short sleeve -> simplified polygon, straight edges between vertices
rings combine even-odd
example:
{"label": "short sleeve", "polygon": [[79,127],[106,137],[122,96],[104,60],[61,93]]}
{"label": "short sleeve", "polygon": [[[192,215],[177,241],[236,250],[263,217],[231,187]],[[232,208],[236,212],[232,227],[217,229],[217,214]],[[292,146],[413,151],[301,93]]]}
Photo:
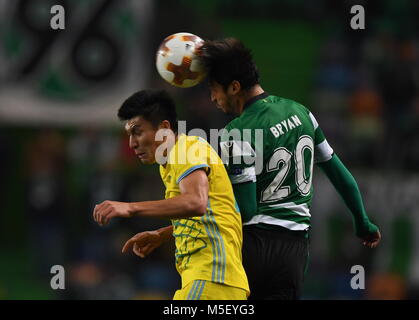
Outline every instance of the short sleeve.
{"label": "short sleeve", "polygon": [[241,132],[239,129],[227,126],[223,131],[220,143],[221,157],[226,167],[231,183],[235,184],[247,182],[256,182],[255,161],[256,157],[256,153],[250,141],[243,139]]}
{"label": "short sleeve", "polygon": [[332,157],[334,152],[332,148],[327,141],[325,136],[313,114],[309,111],[309,116],[314,127],[314,145],[315,143],[314,157],[315,163],[319,163],[329,161]]}
{"label": "short sleeve", "polygon": [[183,179],[189,175],[193,172],[199,169],[204,169],[208,175],[210,171],[210,151],[206,142],[199,140],[202,138],[196,137],[188,137],[177,146],[179,147],[175,150],[176,154],[171,159],[171,164],[174,170],[175,177],[177,185]]}

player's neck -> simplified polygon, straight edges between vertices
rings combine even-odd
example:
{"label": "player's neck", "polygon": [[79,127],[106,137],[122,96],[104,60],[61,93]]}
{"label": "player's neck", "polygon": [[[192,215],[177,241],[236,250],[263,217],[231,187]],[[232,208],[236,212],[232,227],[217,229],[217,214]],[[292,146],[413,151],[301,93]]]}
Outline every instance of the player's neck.
{"label": "player's neck", "polygon": [[260,95],[260,94],[264,93],[264,91],[262,87],[258,84],[257,84],[251,88],[247,91],[246,90],[243,94],[239,108],[239,114],[243,113],[245,104],[251,99],[256,96]]}

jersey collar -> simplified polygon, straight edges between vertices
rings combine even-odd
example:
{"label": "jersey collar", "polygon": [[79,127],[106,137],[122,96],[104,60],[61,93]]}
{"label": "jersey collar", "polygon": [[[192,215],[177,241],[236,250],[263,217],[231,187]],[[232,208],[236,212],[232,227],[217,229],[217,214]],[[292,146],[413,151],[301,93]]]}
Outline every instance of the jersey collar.
{"label": "jersey collar", "polygon": [[255,96],[250,99],[244,104],[243,111],[247,109],[249,106],[253,104],[257,101],[265,98],[269,96],[270,95],[266,92],[264,92],[260,94],[256,96]]}

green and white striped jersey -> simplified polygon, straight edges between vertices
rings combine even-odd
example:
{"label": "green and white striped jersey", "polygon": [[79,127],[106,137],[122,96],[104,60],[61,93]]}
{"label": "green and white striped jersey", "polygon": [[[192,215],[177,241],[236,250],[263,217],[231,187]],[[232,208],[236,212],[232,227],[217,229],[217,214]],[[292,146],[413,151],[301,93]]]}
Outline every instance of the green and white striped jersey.
{"label": "green and white striped jersey", "polygon": [[232,184],[251,182],[256,182],[257,211],[243,224],[264,224],[281,226],[291,230],[307,230],[310,226],[310,208],[312,196],[312,185],[313,163],[327,161],[331,159],[333,152],[312,113],[304,106],[294,101],[270,95],[265,93],[251,99],[246,105],[242,114],[227,125],[221,139],[221,150]]}

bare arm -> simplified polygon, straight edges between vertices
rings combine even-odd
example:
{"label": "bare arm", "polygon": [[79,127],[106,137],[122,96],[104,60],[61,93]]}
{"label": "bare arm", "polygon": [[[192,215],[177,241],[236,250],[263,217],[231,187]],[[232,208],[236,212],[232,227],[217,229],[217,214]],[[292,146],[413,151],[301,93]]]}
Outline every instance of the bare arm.
{"label": "bare arm", "polygon": [[172,232],[173,234],[173,226],[166,226],[168,227],[161,228],[157,230],[151,231],[147,231],[139,233],[134,236],[127,241],[123,247],[122,252],[125,253],[131,249],[139,257],[143,258],[149,254],[155,249],[161,246],[163,243],[173,239]]}
{"label": "bare arm", "polygon": [[179,186],[181,193],[180,195],[169,199],[153,201],[149,201],[128,203],[112,201],[106,201],[96,206],[93,213],[95,221],[102,225],[106,224],[114,217],[128,217],[137,216],[172,219],[179,219],[205,215],[208,201],[209,184],[207,176],[204,170],[198,169],[180,181]]}
{"label": "bare arm", "polygon": [[173,227],[171,224],[170,226],[164,227],[157,230],[156,230],[159,234],[163,241],[164,242],[166,242],[173,238]]}
{"label": "bare arm", "polygon": [[132,204],[133,215],[161,218],[178,219],[205,215],[208,201],[208,192],[209,190],[207,174],[202,170],[196,170],[180,181],[179,186],[181,193],[181,195],[165,200],[153,201],[137,202]]}

